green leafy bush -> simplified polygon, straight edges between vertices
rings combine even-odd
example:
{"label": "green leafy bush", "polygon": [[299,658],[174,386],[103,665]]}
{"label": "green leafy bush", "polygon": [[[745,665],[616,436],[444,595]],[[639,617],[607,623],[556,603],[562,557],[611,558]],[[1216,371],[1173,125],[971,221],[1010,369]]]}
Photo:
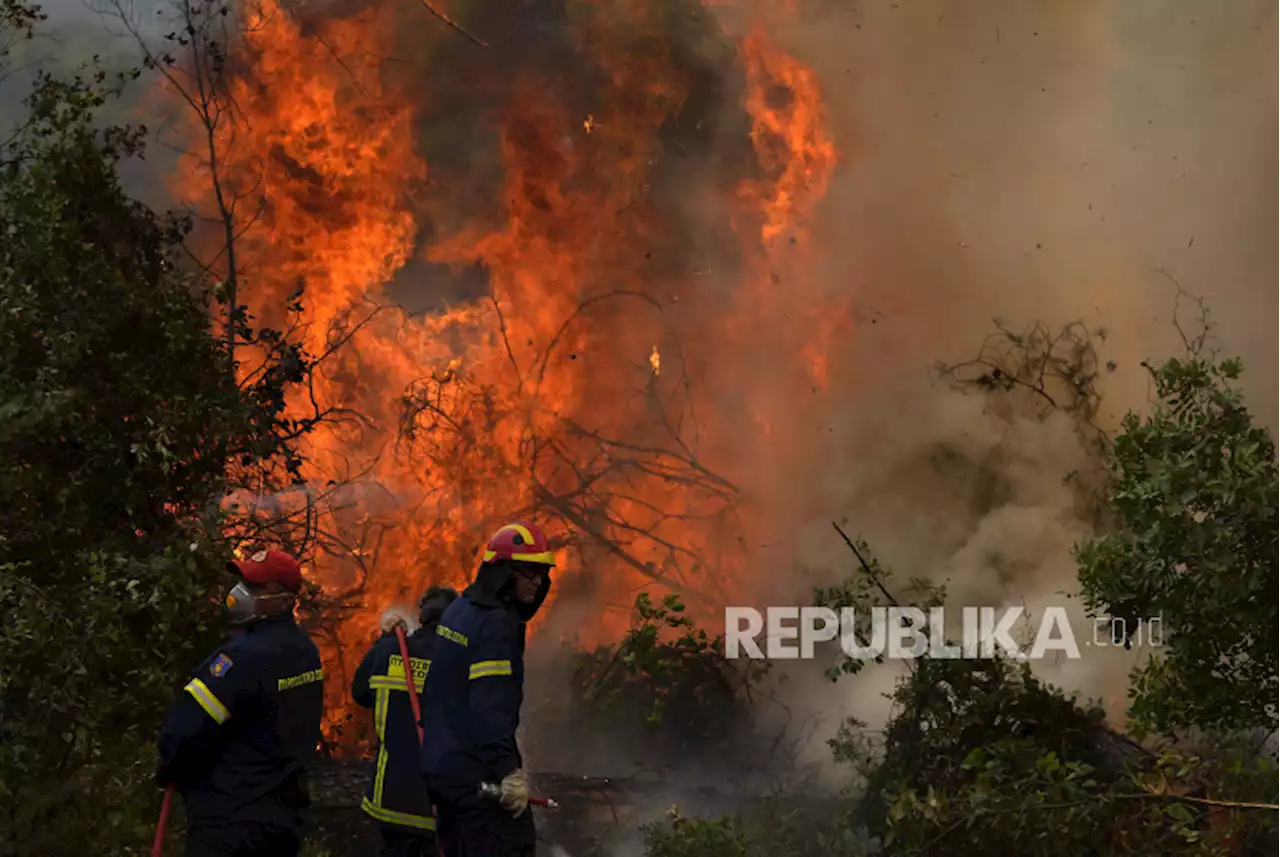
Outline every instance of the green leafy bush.
{"label": "green leafy bush", "polygon": [[1109,504],[1117,524],[1113,531],[1079,545],[1080,580],[1089,607],[1131,623],[1159,616],[1165,633],[1164,647],[1134,674],[1132,719],[1144,729],[1167,731],[1190,727],[1207,729],[1276,728],[1280,680],[1280,631],[1277,500],[1279,485],[1275,443],[1263,428],[1255,426],[1234,383],[1242,370],[1237,360],[1216,362],[1194,357],[1149,368],[1159,400],[1147,419],[1128,413],[1109,457],[1115,477]]}
{"label": "green leafy bush", "polygon": [[672,807],[666,823],[652,823],[643,827],[642,832],[646,857],[748,857],[748,841],[738,820],[731,816],[709,819],[688,818],[681,815],[676,807]]}
{"label": "green leafy bush", "polygon": [[570,714],[581,729],[607,724],[613,736],[624,735],[646,747],[646,753],[663,758],[688,758],[690,754],[713,753],[729,739],[734,729],[746,725],[748,708],[743,691],[760,676],[758,665],[741,674],[723,656],[723,637],[712,637],[693,623],[678,596],[668,595],[655,604],[647,592],[641,592],[634,603],[634,626],[617,645],[574,654],[573,682],[580,702]]}
{"label": "green leafy bush", "polygon": [[[222,337],[214,335],[202,281],[182,273],[178,244],[186,225],[156,215],[121,192],[118,162],[141,152],[139,130],[98,125],[95,114],[111,92],[105,74],[86,79],[40,79],[27,102],[28,122],[0,151],[0,553],[0,855],[126,855],[144,852],[154,828],[161,796],[152,783],[155,733],[187,673],[214,643],[219,606],[209,602],[230,549],[221,537],[219,507],[230,462],[264,461],[281,450],[278,416],[289,374],[268,372],[257,386],[240,387]],[[6,4],[0,25],[19,31],[34,20]]]}

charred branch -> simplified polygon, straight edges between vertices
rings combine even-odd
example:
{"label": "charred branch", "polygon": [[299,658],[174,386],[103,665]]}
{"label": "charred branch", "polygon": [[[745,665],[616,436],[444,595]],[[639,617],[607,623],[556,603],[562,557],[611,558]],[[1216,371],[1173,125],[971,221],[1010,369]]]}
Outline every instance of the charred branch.
{"label": "charred branch", "polygon": [[988,395],[1003,414],[1022,413],[1044,420],[1057,413],[1070,419],[1093,461],[1089,466],[1065,474],[1063,483],[1071,485],[1081,505],[1081,512],[1101,524],[1103,487],[1107,478],[1102,453],[1108,444],[1108,436],[1096,420],[1101,401],[1099,382],[1104,367],[1107,373],[1117,369],[1115,362],[1100,363],[1097,348],[1107,337],[1105,329],[1090,330],[1080,321],[1069,322],[1055,332],[1039,322],[1019,334],[997,319],[995,332],[988,336],[973,359],[954,364],[938,363],[935,367],[936,376],[961,392]]}
{"label": "charred branch", "polygon": [[[738,488],[703,464],[673,429],[665,414],[646,442],[613,437],[573,420],[537,412],[537,399],[502,394],[456,367],[440,370],[412,385],[401,399],[398,450],[417,469],[451,474],[450,484],[465,485],[481,471],[495,481],[523,483],[529,487],[533,505],[523,513],[547,512],[583,539],[577,547],[597,546],[612,558],[658,584],[709,601],[722,593],[713,562],[688,540],[689,533],[723,529],[739,499]],[[489,440],[501,433],[518,436],[514,447]],[[657,499],[678,496],[678,502]]]}

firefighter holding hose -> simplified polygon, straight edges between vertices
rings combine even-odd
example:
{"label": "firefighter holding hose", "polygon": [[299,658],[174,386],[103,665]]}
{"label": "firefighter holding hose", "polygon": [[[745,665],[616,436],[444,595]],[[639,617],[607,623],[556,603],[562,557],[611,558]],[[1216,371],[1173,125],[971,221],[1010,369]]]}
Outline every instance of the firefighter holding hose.
{"label": "firefighter holding hose", "polygon": [[227,566],[235,581],[225,600],[228,616],[238,631],[196,669],[171,710],[159,739],[160,764],[156,775],[160,785],[173,787],[184,799],[187,819],[186,857],[295,857],[300,849],[301,812],[309,804],[304,773],[320,739],[323,704],[323,671],[317,646],[295,622],[292,610],[303,580],[297,560],[282,551],[267,550]]}
{"label": "firefighter holding hose", "polygon": [[404,642],[410,662],[409,671],[416,693],[421,695],[437,641],[436,626],[446,609],[459,595],[453,588],[432,586],[420,600],[417,629],[392,609],[381,618],[382,637],[375,642],[355,672],[351,691],[356,704],[373,709],[375,728],[379,744],[375,772],[362,803],[363,811],[378,823],[382,842],[381,857],[437,857],[434,819],[426,790],[419,773],[420,744],[396,627],[397,623],[411,629]]}
{"label": "firefighter holding hose", "polygon": [[547,537],[531,523],[517,522],[501,527],[489,541],[474,582],[444,613],[437,628],[438,637],[423,696],[423,725],[422,772],[437,810],[438,834],[446,857],[525,857],[536,853],[535,825],[529,808],[529,788],[516,738],[523,695],[525,628],[548,595],[554,558]]}

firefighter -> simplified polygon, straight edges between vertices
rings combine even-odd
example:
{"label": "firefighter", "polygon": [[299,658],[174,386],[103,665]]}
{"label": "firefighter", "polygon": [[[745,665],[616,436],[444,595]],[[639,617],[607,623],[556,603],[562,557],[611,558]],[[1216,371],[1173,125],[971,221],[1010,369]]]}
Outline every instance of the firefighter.
{"label": "firefighter", "polygon": [[[438,851],[434,832],[436,824],[419,770],[419,738],[406,686],[403,659],[394,627],[405,620],[389,611],[382,619],[383,636],[375,642],[355,672],[352,684],[353,699],[364,708],[372,708],[379,746],[374,776],[361,803],[364,812],[379,823],[383,857],[436,857]],[[453,588],[434,586],[429,588],[419,603],[419,627],[406,637],[416,693],[421,694],[435,645],[437,623],[447,607],[459,596]]]}
{"label": "firefighter", "polygon": [[[437,812],[438,834],[446,857],[522,857],[536,854],[535,825],[528,807],[528,785],[516,739],[523,696],[525,625],[541,606],[549,590],[554,559],[546,536],[532,524],[521,522],[504,525],[489,541],[474,582],[445,612],[436,631],[439,637],[424,691],[422,771]],[[499,801],[481,795],[481,786],[499,786]]]}
{"label": "firefighter", "polygon": [[172,785],[183,798],[188,822],[185,857],[294,857],[300,849],[301,813],[309,803],[304,775],[320,739],[323,704],[323,671],[317,646],[294,621],[293,607],[303,581],[297,560],[282,551],[268,550],[227,565],[234,582],[225,600],[229,618],[238,631],[196,669],[171,710],[158,742],[160,757],[157,779],[162,786]]}

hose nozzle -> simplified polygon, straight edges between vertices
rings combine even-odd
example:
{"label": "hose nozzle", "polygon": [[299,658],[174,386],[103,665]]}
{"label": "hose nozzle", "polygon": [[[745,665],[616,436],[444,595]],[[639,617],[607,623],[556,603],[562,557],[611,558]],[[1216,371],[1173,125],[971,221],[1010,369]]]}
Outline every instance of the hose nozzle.
{"label": "hose nozzle", "polygon": [[[495,783],[481,783],[479,790],[480,796],[483,798],[496,801],[501,800],[502,794],[502,790],[500,785]],[[530,796],[528,799],[528,805],[544,807],[551,809],[555,809],[560,806],[554,799]]]}

